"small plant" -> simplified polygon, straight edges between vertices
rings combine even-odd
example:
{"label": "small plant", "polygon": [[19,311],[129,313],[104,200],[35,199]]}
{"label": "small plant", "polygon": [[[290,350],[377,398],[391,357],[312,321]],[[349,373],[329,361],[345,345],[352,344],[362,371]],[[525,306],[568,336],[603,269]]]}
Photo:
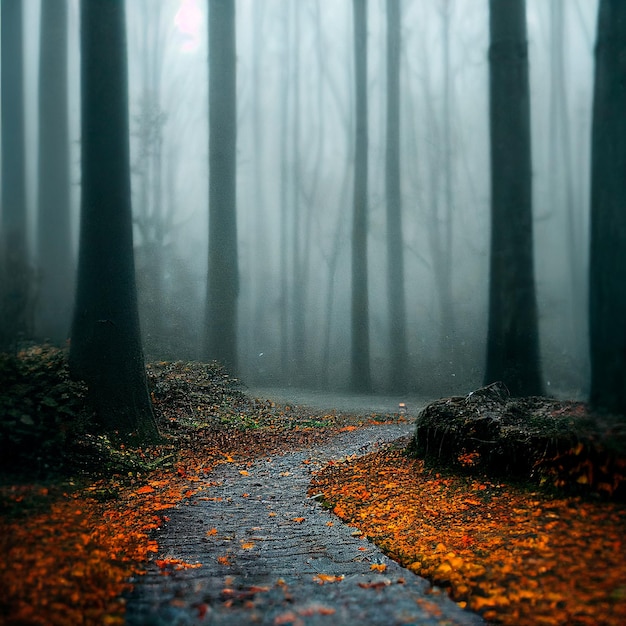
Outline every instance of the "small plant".
{"label": "small plant", "polygon": [[78,435],[86,431],[92,416],[86,407],[86,386],[70,379],[65,351],[45,345],[32,347],[15,355],[0,354],[0,448],[4,451],[0,463],[0,469],[14,473],[21,472],[43,474],[59,469],[64,462],[65,452]]}

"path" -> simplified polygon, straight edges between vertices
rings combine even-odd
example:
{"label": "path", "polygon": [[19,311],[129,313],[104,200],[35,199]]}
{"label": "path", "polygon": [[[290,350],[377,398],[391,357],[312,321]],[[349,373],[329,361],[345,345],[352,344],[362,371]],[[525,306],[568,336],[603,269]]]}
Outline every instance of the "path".
{"label": "path", "polygon": [[[174,558],[203,565],[199,568],[174,571],[166,577],[154,563],[139,581],[127,605],[128,625],[175,626],[197,624],[242,625],[249,624],[306,626],[351,624],[391,626],[395,624],[482,624],[480,618],[459,608],[443,593],[429,593],[429,584],[387,558],[374,546],[307,495],[311,473],[331,460],[355,454],[364,454],[412,431],[412,424],[379,426],[341,434],[323,447],[294,452],[245,464],[224,463],[208,476],[206,489],[169,513],[170,521],[159,533],[160,558]],[[370,569],[373,564],[386,564],[386,570],[381,572]]]}

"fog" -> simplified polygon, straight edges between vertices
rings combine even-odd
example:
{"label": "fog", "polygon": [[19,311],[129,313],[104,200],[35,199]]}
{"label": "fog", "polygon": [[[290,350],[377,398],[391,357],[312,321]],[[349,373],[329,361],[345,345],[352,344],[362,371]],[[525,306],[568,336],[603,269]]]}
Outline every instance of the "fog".
{"label": "fog", "polygon": [[[348,0],[237,0],[237,88],[238,108],[237,217],[240,281],[238,324],[239,376],[246,384],[340,389],[349,385],[352,181],[354,157],[354,89],[352,3]],[[485,362],[489,271],[490,191],[488,95],[488,2],[473,0],[402,0],[401,97],[401,173],[403,236],[396,250],[404,253],[409,381],[412,390],[430,394],[465,393],[481,385]],[[127,0],[131,152],[136,259],[144,349],[149,360],[201,359],[207,268],[208,202],[208,85],[206,2],[199,0]],[[593,53],[597,0],[526,0],[530,62],[535,256],[543,378],[548,393],[580,398],[587,393],[589,372],[587,336],[587,265]],[[386,1],[370,0],[368,7],[369,194],[368,239],[371,370],[376,391],[389,389],[389,338],[385,194],[386,104]],[[26,12],[24,30],[29,243],[35,266],[39,1],[23,0]],[[78,2],[70,2],[69,49],[73,231],[77,248],[80,172]],[[446,262],[450,267],[450,293],[445,293],[439,275]],[[564,53],[554,52],[561,37]]]}

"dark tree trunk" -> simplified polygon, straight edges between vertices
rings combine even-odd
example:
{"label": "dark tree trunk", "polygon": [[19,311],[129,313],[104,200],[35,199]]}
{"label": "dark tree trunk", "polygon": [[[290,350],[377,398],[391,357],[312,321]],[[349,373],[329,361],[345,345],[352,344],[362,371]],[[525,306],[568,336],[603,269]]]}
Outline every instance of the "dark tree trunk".
{"label": "dark tree trunk", "polygon": [[525,0],[490,0],[490,118],[491,140],[491,188],[492,196],[488,343],[485,382],[504,381],[513,396],[540,395],[542,391],[539,361],[539,345],[536,296],[534,279],[529,86],[525,7]]}
{"label": "dark tree trunk", "polygon": [[367,253],[368,173],[368,113],[367,90],[367,0],[353,0],[354,40],[356,130],[355,149],[354,194],[352,240],[352,293],[351,386],[354,391],[365,392],[371,391],[369,343],[368,280]]}
{"label": "dark tree trunk", "polygon": [[67,45],[67,0],[55,0],[42,3],[39,90],[39,131],[38,248],[37,263],[40,280],[37,335],[61,344],[68,336],[70,324],[74,281],[70,226],[69,122],[68,118]]}
{"label": "dark tree trunk", "polygon": [[129,149],[128,97],[124,2],[120,0],[85,0],[81,3],[82,173],[81,227],[76,299],[71,337],[70,366],[73,376],[86,382],[103,427],[109,431],[117,431],[122,437],[135,436],[143,441],[156,439],[158,434],[148,393],[138,319],[133,252]]}
{"label": "dark tree trunk", "polygon": [[23,71],[22,0],[1,0],[1,31],[0,35],[1,55],[1,116],[2,138],[2,190],[0,256],[0,350],[9,349],[20,337],[29,333],[31,324],[29,318],[29,297],[31,286],[31,273],[28,262],[26,238],[26,192],[25,169],[24,100]]}
{"label": "dark tree trunk", "polygon": [[209,122],[210,143],[209,148],[209,248],[205,357],[221,362],[233,371],[237,369],[237,299],[239,287],[237,244],[236,205],[236,63],[235,0],[212,0],[209,4]]}
{"label": "dark tree trunk", "polygon": [[591,402],[597,407],[626,416],[626,63],[626,4],[621,0],[600,0],[598,16],[592,138],[591,195],[590,287],[589,292],[591,378]]}
{"label": "dark tree trunk", "polygon": [[401,201],[400,168],[400,89],[401,5],[400,0],[387,0],[387,130],[386,163],[387,231],[387,255],[390,338],[390,386],[397,390],[405,390],[407,381],[406,314],[404,278],[404,254]]}

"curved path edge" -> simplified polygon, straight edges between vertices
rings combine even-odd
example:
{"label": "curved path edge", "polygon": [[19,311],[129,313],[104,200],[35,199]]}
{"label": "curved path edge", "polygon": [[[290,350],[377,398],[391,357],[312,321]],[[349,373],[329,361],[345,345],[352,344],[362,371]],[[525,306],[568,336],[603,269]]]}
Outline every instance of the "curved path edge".
{"label": "curved path edge", "polygon": [[[397,624],[467,625],[484,623],[479,616],[462,610],[443,592],[431,589],[429,583],[386,557],[377,547],[306,495],[312,472],[329,462],[350,456],[366,454],[412,432],[413,424],[375,426],[338,435],[323,447],[307,448],[275,457],[258,459],[251,463],[222,464],[209,475],[201,491],[168,513],[169,521],[157,534],[160,552],[156,559],[178,559],[198,567],[164,571],[151,561],[145,575],[136,580],[134,590],[127,598],[126,624],[148,626],[176,626],[206,624],[237,626],[246,624],[307,626],[355,624],[389,626]],[[386,565],[385,571],[377,571],[372,565]]]}

